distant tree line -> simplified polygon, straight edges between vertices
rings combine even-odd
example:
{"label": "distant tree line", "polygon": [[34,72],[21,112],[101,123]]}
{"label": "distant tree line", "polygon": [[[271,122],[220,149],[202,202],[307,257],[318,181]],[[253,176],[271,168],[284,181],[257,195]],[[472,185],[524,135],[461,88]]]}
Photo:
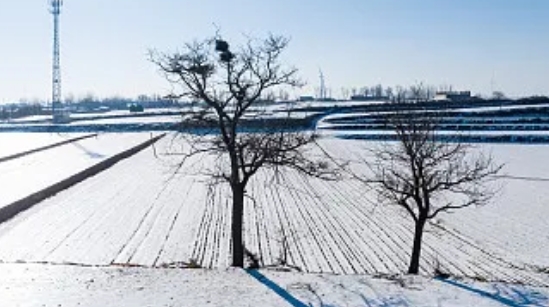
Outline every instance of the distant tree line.
{"label": "distant tree line", "polygon": [[102,98],[98,98],[91,94],[89,94],[77,100],[72,96],[65,97],[64,105],[78,112],[83,112],[96,111],[101,109],[122,110],[128,109],[129,106],[134,105],[139,105],[146,109],[149,108],[157,108],[178,107],[182,104],[170,98],[164,97],[157,95],[140,95],[135,98],[131,98],[116,96]]}
{"label": "distant tree line", "polygon": [[[69,108],[71,112],[94,112],[112,110],[128,110],[130,106],[140,106],[145,109],[154,108],[167,108],[180,107],[184,105],[183,103],[175,100],[157,95],[140,95],[135,98],[130,98],[115,96],[104,98],[97,97],[92,94],[88,94],[80,98],[76,98],[72,95],[66,96],[62,103],[62,107]],[[6,120],[38,115],[51,115],[51,106],[49,102],[36,100],[30,101],[22,100],[18,102],[0,105],[0,120]]]}
{"label": "distant tree line", "polygon": [[19,104],[12,104],[4,105],[0,106],[0,119],[5,120],[24,117],[36,115],[43,115],[48,113],[43,110],[42,104],[34,103],[21,103]]}
{"label": "distant tree line", "polygon": [[443,91],[445,87],[426,86],[422,82],[408,87],[398,86],[391,87],[380,84],[372,86],[364,86],[360,88],[353,88],[350,90],[346,88],[342,88],[342,94],[345,99],[360,100],[382,100],[393,101],[397,100],[402,101],[402,97],[410,101],[423,101],[432,99],[438,91]]}
{"label": "distant tree line", "polygon": [[[441,86],[428,85],[420,82],[409,86],[385,86],[381,84],[377,84],[372,86],[368,86],[349,88],[345,87],[341,88],[341,96],[343,100],[351,99],[352,100],[375,100],[400,101],[417,102],[428,101],[433,99],[437,93],[444,92],[451,92],[455,91],[454,87],[450,85],[439,85]],[[489,96],[483,96],[479,94],[472,96],[471,100],[510,100],[505,93],[501,91],[495,91]],[[533,96],[530,98],[539,98],[539,96]]]}

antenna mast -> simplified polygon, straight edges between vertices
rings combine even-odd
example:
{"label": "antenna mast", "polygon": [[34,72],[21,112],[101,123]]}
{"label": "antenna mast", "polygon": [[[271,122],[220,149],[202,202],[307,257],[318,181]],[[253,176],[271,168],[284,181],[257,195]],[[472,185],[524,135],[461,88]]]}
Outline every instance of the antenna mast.
{"label": "antenna mast", "polygon": [[320,91],[319,95],[320,100],[325,100],[327,95],[326,94],[326,88],[324,75],[321,69],[319,69],[320,81]]}
{"label": "antenna mast", "polygon": [[50,12],[54,18],[54,30],[53,53],[52,80],[52,111],[53,121],[55,122],[59,120],[61,115],[59,109],[61,102],[61,79],[60,56],[60,49],[59,26],[59,16],[61,12],[61,7],[63,4],[63,0],[50,0]]}

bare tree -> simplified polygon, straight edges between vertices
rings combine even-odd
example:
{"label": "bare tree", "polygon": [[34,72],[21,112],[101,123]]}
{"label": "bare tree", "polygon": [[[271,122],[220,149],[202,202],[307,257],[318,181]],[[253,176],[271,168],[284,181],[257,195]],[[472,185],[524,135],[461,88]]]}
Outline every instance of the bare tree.
{"label": "bare tree", "polygon": [[373,185],[382,202],[401,206],[414,221],[415,227],[413,246],[408,270],[408,274],[417,274],[419,269],[422,237],[426,223],[440,213],[487,203],[495,192],[486,185],[503,167],[494,163],[491,155],[471,154],[472,146],[455,140],[451,142],[440,141],[437,137],[437,126],[435,117],[431,114],[397,113],[388,118],[388,123],[394,130],[397,142],[387,143],[372,150],[376,162],[371,164],[372,173],[367,182]]}
{"label": "bare tree", "polygon": [[345,100],[349,100],[350,98],[350,92],[349,88],[343,87],[341,87],[341,99],[345,101]]}
{"label": "bare tree", "polygon": [[385,95],[390,101],[393,97],[393,88],[389,86],[385,89]]}
{"label": "bare tree", "polygon": [[[209,135],[199,134],[189,137],[190,150],[184,153],[182,165],[186,158],[199,154],[216,155],[216,167],[208,173],[214,183],[228,183],[232,193],[232,266],[244,267],[243,224],[244,200],[246,196],[246,187],[252,177],[261,169],[268,169],[276,172],[282,167],[288,167],[313,176],[327,178],[333,175],[326,162],[309,158],[303,148],[315,141],[316,135],[311,132],[300,132],[295,129],[285,129],[286,122],[278,120],[273,124],[261,117],[262,112],[258,103],[262,95],[286,87],[296,87],[302,85],[296,76],[297,69],[284,67],[280,62],[282,54],[289,42],[286,38],[272,35],[263,40],[249,40],[234,53],[227,42],[218,38],[186,44],[182,51],[171,54],[152,52],[151,59],[160,69],[179,92],[175,97],[186,97],[199,102],[204,107],[186,124],[203,127],[210,127],[215,133]],[[253,124],[254,132],[242,131]]]}
{"label": "bare tree", "polygon": [[366,97],[368,97],[370,93],[370,88],[366,86],[364,88],[363,86],[360,90],[360,94]]}
{"label": "bare tree", "polygon": [[494,91],[492,94],[492,98],[498,100],[506,99],[506,95],[501,91]]}
{"label": "bare tree", "polygon": [[384,93],[383,86],[380,84],[379,84],[372,88],[373,95],[378,98],[381,97],[383,97],[383,91]]}

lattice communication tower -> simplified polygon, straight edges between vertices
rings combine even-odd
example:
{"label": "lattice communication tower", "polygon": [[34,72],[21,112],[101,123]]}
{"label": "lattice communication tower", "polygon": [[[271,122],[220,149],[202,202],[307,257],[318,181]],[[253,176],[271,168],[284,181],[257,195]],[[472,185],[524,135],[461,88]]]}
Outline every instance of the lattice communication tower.
{"label": "lattice communication tower", "polygon": [[53,53],[52,82],[52,114],[54,123],[62,116],[60,108],[61,104],[61,78],[60,55],[60,47],[59,24],[59,17],[61,13],[61,8],[63,4],[63,0],[50,0],[50,11],[54,18],[54,30]]}

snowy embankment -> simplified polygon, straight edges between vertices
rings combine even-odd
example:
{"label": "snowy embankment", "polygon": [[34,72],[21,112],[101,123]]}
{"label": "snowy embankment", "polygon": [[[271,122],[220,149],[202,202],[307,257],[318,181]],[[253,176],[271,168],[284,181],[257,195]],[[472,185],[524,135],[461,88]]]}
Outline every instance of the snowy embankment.
{"label": "snowy embankment", "polygon": [[25,307],[46,306],[62,306],[66,307],[87,306],[108,307],[131,306],[213,306],[268,307],[291,306],[295,307],[360,306],[411,306],[434,307],[466,306],[487,307],[514,306],[548,306],[549,289],[526,286],[468,281],[438,280],[421,277],[396,277],[388,279],[357,275],[353,276],[321,275],[267,271],[219,270],[194,270],[97,267],[58,266],[15,264],[0,264],[0,305]]}
{"label": "snowy embankment", "polygon": [[[181,159],[177,156],[163,154],[169,151],[171,140],[167,137],[158,144],[59,194],[0,226],[0,260],[6,262],[49,263],[73,263],[87,265],[102,265],[183,266],[191,261],[210,268],[223,268],[229,266],[230,246],[230,195],[226,186],[212,187],[200,172],[216,164],[210,158],[200,157],[191,161],[177,175],[172,174],[174,167]],[[245,240],[247,248],[258,255],[263,265],[276,264],[281,257],[289,263],[311,273],[394,274],[406,271],[413,233],[410,219],[399,208],[378,206],[375,194],[358,182],[348,179],[338,182],[322,182],[289,171],[274,179],[266,173],[259,173],[249,188],[250,197],[245,211]],[[539,182],[539,191],[521,195],[514,198],[498,197],[495,204],[447,216],[437,223],[428,226],[424,244],[421,273],[430,275],[437,268],[457,276],[540,285],[549,285],[549,277],[537,273],[532,265],[549,268],[549,263],[542,253],[549,249],[549,240],[544,239],[549,231],[547,224],[540,218],[549,214],[542,191],[549,187],[549,182]],[[549,153],[549,147],[534,147],[498,145],[490,147],[498,160],[514,166],[506,170],[510,176],[535,176],[523,170],[535,168]],[[361,158],[363,147],[375,144],[371,142],[325,139],[320,142],[327,150],[338,153],[339,158],[357,161]],[[512,194],[521,189],[520,180],[509,180],[504,187]],[[512,220],[513,225],[523,225],[510,231],[495,221]],[[365,166],[355,165],[353,171],[364,172]],[[529,214],[517,214],[526,207]]]}

